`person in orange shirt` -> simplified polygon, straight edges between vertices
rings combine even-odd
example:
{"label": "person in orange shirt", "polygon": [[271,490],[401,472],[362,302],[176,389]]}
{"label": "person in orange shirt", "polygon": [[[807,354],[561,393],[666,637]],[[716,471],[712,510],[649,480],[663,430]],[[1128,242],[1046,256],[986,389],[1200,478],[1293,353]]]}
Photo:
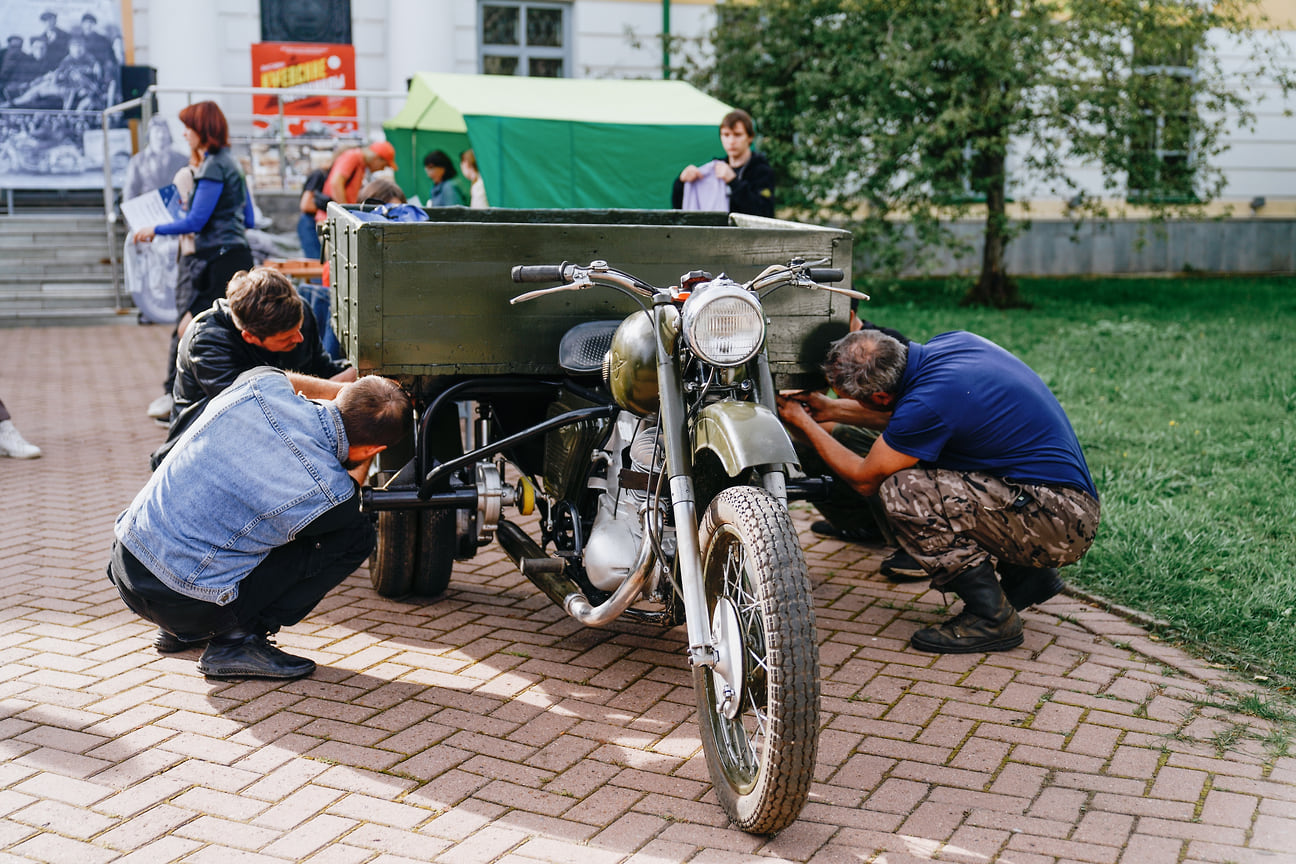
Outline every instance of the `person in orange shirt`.
{"label": "person in orange shirt", "polygon": [[[324,185],[324,194],[334,201],[341,203],[358,203],[360,190],[365,181],[366,171],[376,172],[388,167],[397,170],[393,145],[386,141],[379,141],[364,147],[353,148],[345,151],[334,161]],[[316,219],[321,222],[324,214],[321,209]]]}

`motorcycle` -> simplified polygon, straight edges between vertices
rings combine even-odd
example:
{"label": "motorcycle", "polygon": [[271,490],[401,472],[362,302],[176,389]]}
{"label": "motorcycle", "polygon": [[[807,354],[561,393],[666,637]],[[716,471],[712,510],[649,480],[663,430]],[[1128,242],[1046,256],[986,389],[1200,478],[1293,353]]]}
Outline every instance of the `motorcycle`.
{"label": "motorcycle", "polygon": [[[657,287],[605,263],[514,266],[511,279],[518,283],[559,283],[515,296],[511,303],[541,302],[563,292],[607,288],[628,295],[640,307],[623,320],[583,322],[569,329],[558,348],[565,377],[491,376],[455,380],[431,398],[418,419],[413,458],[379,487],[365,487],[362,505],[379,517],[380,544],[370,565],[374,586],[384,596],[444,591],[455,559],[464,560],[495,539],[524,575],[554,603],[585,626],[601,627],[621,619],[684,627],[706,762],[720,803],[735,826],[758,835],[777,832],[796,820],[809,794],[818,743],[818,655],[813,602],[807,567],[786,503],[792,498],[817,498],[826,480],[788,477],[798,457],[776,412],[774,384],[765,350],[764,296],[786,287],[831,291],[866,300],[866,295],[825,284],[843,279],[843,272],[794,258],[742,284],[700,271],[686,272],[675,286]],[[502,515],[507,506],[538,517],[539,541]],[[391,558],[415,535],[420,536],[413,569]]]}

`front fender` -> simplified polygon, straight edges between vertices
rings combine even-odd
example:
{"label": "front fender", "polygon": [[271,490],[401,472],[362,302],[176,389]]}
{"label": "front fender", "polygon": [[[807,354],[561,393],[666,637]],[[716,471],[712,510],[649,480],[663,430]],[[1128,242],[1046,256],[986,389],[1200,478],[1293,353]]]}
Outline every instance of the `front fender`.
{"label": "front fender", "polygon": [[705,406],[699,413],[693,427],[694,453],[704,449],[710,450],[718,456],[727,474],[732,477],[744,470],[759,465],[777,463],[799,463],[798,458],[785,428],[775,413],[763,405],[748,402],[720,401]]}

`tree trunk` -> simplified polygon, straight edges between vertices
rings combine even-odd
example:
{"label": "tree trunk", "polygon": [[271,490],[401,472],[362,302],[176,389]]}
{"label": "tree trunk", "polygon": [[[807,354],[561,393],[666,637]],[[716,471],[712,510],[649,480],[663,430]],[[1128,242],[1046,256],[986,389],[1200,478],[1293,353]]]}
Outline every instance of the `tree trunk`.
{"label": "tree trunk", "polygon": [[1010,238],[1006,209],[1006,187],[1005,158],[1002,151],[996,154],[986,154],[984,164],[986,171],[984,178],[987,209],[981,272],[977,282],[970,289],[963,301],[965,305],[979,305],[1002,308],[1023,306],[1016,282],[1006,273],[1005,250]]}

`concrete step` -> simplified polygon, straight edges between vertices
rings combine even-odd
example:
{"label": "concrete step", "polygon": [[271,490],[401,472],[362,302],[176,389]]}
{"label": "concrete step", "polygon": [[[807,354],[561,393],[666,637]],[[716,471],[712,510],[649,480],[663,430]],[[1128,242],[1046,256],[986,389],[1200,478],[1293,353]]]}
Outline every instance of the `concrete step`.
{"label": "concrete step", "polygon": [[82,249],[94,250],[104,253],[107,247],[108,236],[101,226],[94,230],[71,231],[66,229],[43,231],[31,227],[23,231],[0,232],[0,252],[21,251],[32,254],[38,254],[45,250],[59,249],[68,247]]}
{"label": "concrete step", "polygon": [[138,316],[138,311],[127,296],[119,302],[109,291],[97,296],[54,300],[47,298],[35,301],[10,302],[0,299],[0,327],[22,323],[38,323],[46,320],[87,319],[113,318],[119,315]]}
{"label": "concrete step", "polygon": [[0,330],[16,327],[33,327],[57,325],[68,325],[91,326],[99,324],[121,323],[140,324],[137,310],[132,307],[88,306],[48,309],[5,311],[0,313]]}
{"label": "concrete step", "polygon": [[41,311],[56,312],[61,310],[82,311],[89,309],[114,309],[120,306],[133,306],[132,298],[124,294],[119,300],[111,280],[99,282],[30,283],[17,288],[0,284],[0,317]]}
{"label": "concrete step", "polygon": [[112,281],[106,280],[50,282],[29,282],[17,287],[11,287],[0,292],[0,300],[19,300],[38,299],[42,297],[67,298],[89,297],[112,293]]}
{"label": "concrete step", "polygon": [[87,259],[78,261],[74,258],[59,261],[53,259],[42,261],[8,258],[0,269],[0,286],[22,285],[35,281],[59,282],[96,281],[112,282],[112,273],[109,262],[105,259]]}

